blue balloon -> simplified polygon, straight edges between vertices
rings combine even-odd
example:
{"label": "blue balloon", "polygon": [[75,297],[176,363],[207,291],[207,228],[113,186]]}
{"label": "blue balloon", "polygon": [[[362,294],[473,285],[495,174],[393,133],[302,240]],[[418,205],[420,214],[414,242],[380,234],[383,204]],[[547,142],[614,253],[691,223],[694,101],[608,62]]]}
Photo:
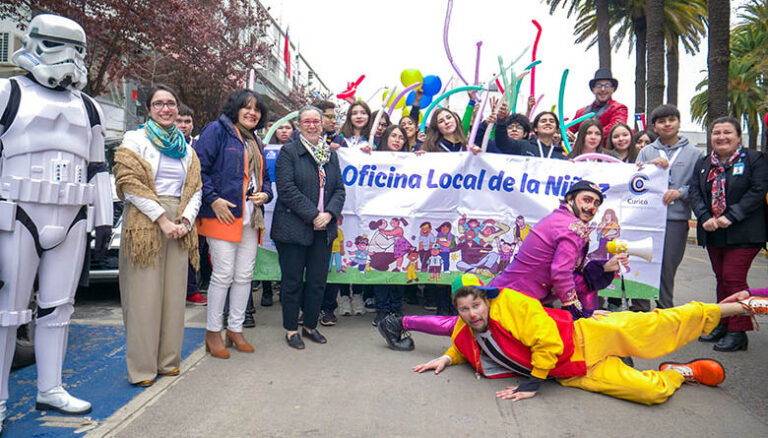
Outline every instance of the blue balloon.
{"label": "blue balloon", "polygon": [[412,91],[407,95],[406,100],[406,106],[412,106],[414,102],[415,98],[415,93],[416,92]]}
{"label": "blue balloon", "polygon": [[442,87],[442,83],[439,77],[435,75],[430,75],[423,78],[423,83],[422,87],[425,96],[428,95],[432,96],[440,92]]}
{"label": "blue balloon", "polygon": [[424,108],[431,104],[433,99],[433,95],[429,95],[425,93],[422,97],[420,101],[420,108]]}

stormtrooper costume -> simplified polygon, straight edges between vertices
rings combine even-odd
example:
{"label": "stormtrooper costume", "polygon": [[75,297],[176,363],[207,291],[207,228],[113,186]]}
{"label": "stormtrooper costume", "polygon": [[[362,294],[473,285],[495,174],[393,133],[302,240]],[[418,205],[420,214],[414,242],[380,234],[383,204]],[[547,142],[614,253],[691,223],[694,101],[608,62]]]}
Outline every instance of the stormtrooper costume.
{"label": "stormtrooper costume", "polygon": [[90,403],[73,397],[63,389],[61,375],[74,299],[86,249],[86,235],[95,226],[111,226],[113,214],[110,182],[105,163],[104,138],[101,109],[91,98],[79,91],[87,83],[87,71],[85,66],[86,36],[81,26],[69,19],[53,15],[38,15],[30,23],[21,49],[12,54],[12,62],[29,72],[26,76],[0,80],[0,241],[0,320],[0,421],[5,418],[9,373],[14,353],[17,327],[31,320],[32,314],[28,307],[36,275],[39,283],[38,312],[36,319],[35,348],[38,376],[37,410],[53,409],[66,414],[85,414],[91,411]]}

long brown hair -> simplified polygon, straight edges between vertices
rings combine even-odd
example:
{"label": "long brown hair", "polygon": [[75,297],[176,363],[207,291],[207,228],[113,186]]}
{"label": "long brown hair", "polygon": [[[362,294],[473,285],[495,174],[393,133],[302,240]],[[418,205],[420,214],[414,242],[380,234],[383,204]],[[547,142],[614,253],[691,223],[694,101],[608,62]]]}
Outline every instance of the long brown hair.
{"label": "long brown hair", "polygon": [[433,113],[430,119],[430,124],[426,131],[426,138],[423,145],[421,146],[421,150],[428,152],[444,152],[443,148],[440,147],[440,143],[444,138],[437,126],[437,119],[439,115],[446,111],[450,113],[455,120],[456,124],[456,129],[455,133],[463,147],[467,145],[467,139],[463,131],[461,120],[456,113],[446,108],[440,108]]}
{"label": "long brown hair", "polygon": [[[370,132],[373,120],[370,108],[364,101],[358,101],[351,104],[348,109],[346,118],[341,128],[340,133],[346,138],[352,138],[354,135],[354,128],[351,121],[351,111],[357,106],[362,107],[368,116],[368,120],[365,126],[361,130],[361,136],[367,136]],[[372,142],[373,138],[368,140]]]}
{"label": "long brown hair", "polygon": [[626,159],[628,163],[635,163],[638,154],[638,150],[635,146],[636,142],[635,138],[631,129],[627,124],[623,123],[618,123],[612,127],[606,140],[606,149],[613,152],[618,157],[618,152],[613,144],[612,140],[612,136],[614,132],[617,128],[626,128],[630,135],[630,140],[627,158]]}
{"label": "long brown hair", "polygon": [[[584,146],[587,130],[591,127],[597,127],[600,133],[602,144],[603,132],[603,128],[600,122],[596,119],[593,118],[582,121],[579,128],[577,137],[572,150],[568,157],[569,158],[575,158],[584,153]],[[595,152],[604,154],[605,150],[598,144]]]}
{"label": "long brown hair", "polygon": [[410,151],[410,147],[407,134],[404,128],[399,125],[389,125],[383,132],[376,150],[383,151],[394,151],[390,149],[388,144],[389,138],[393,131],[399,130],[404,137],[405,141],[403,146],[401,150],[396,152],[406,152]]}

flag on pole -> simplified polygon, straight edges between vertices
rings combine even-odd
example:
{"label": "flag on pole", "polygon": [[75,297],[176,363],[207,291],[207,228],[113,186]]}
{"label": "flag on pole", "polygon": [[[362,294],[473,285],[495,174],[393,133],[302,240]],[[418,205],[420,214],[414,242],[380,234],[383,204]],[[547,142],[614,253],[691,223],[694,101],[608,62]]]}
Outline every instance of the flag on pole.
{"label": "flag on pole", "polygon": [[635,130],[645,130],[646,128],[646,118],[645,114],[640,113],[636,113],[635,116]]}
{"label": "flag on pole", "polygon": [[291,76],[291,61],[289,43],[289,28],[286,29],[284,44],[284,61],[286,65],[286,73],[289,79]]}

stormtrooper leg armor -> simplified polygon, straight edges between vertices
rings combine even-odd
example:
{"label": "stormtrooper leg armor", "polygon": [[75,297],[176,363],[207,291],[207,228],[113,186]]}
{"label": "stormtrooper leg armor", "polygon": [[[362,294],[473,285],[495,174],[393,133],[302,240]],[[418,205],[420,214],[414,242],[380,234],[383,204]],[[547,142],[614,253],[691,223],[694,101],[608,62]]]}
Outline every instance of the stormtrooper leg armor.
{"label": "stormtrooper leg armor", "polygon": [[[8,396],[7,383],[14,351],[16,328],[30,320],[30,312],[27,308],[31,296],[35,275],[39,274],[38,314],[35,336],[35,350],[38,373],[37,409],[54,409],[66,414],[83,414],[91,411],[90,404],[69,395],[61,386],[61,371],[66,350],[70,317],[73,312],[74,296],[82,264],[72,260],[82,260],[85,249],[84,245],[87,222],[85,208],[73,206],[57,206],[21,203],[16,206],[15,222],[12,230],[0,232],[0,276],[6,283],[4,293],[0,294],[0,347],[3,354],[0,358],[3,379],[0,383],[0,400],[6,400]],[[36,223],[48,223],[40,228]]]}

